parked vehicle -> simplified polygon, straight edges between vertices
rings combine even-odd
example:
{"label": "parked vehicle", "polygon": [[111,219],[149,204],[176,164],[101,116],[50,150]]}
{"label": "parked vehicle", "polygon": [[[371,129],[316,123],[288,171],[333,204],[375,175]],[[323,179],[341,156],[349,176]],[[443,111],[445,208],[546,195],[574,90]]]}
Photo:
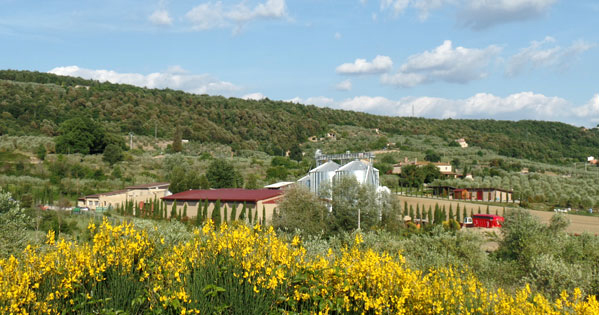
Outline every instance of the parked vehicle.
{"label": "parked vehicle", "polygon": [[462,222],[462,227],[472,227],[474,226],[473,223],[472,217],[465,217],[464,220],[463,224]]}

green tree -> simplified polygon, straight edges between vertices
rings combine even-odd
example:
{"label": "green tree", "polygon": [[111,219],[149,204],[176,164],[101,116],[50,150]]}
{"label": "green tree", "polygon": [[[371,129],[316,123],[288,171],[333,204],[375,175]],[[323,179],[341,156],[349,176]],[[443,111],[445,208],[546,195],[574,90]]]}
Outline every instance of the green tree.
{"label": "green tree", "polygon": [[108,144],[105,148],[104,150],[102,160],[110,164],[111,166],[118,162],[123,160],[124,156],[121,147],[115,144]]}
{"label": "green tree", "polygon": [[180,152],[183,150],[182,137],[182,132],[179,126],[177,126],[175,130],[174,135],[172,146],[173,151],[176,153]]}
{"label": "green tree", "polygon": [[94,154],[102,153],[108,143],[122,144],[124,139],[106,133],[101,124],[97,123],[90,119],[77,117],[64,121],[59,128],[59,135],[56,139],[56,149],[57,153],[71,153]]}
{"label": "green tree", "polygon": [[175,200],[174,199],[171,210],[170,217],[171,220],[176,219],[177,215],[177,201]]}
{"label": "green tree", "polygon": [[329,216],[329,222],[332,233],[338,233],[344,231],[352,231],[358,228],[358,219],[360,222],[360,229],[367,230],[378,224],[381,214],[381,210],[377,202],[377,194],[374,188],[370,185],[360,185],[354,176],[343,176],[335,181],[331,189],[324,186],[323,193],[332,197],[331,205],[332,210]]}
{"label": "green tree", "polygon": [[286,168],[282,166],[274,166],[276,167],[271,167],[267,169],[266,174],[268,179],[279,180],[284,180],[287,178],[288,174],[287,168]]}
{"label": "green tree", "polygon": [[251,226],[253,223],[253,208],[250,207],[248,210],[248,222]]}
{"label": "green tree", "polygon": [[438,167],[431,163],[417,169],[417,172],[421,173],[417,177],[422,178],[422,182],[427,183],[431,183],[435,180],[441,178],[441,173]]}
{"label": "green tree", "polygon": [[0,258],[7,258],[11,255],[16,255],[22,251],[28,242],[27,233],[23,232],[26,230],[31,219],[28,217],[20,206],[18,202],[13,199],[11,193],[0,190],[0,225],[3,227],[0,230]]}
{"label": "green tree", "polygon": [[203,221],[204,221],[203,213],[204,203],[208,201],[200,200],[198,203],[195,226],[201,226]]}
{"label": "green tree", "polygon": [[169,175],[169,183],[170,181],[169,189],[172,193],[176,193],[186,191],[192,189],[196,189],[200,188],[200,178],[197,173],[188,169],[189,165],[178,165],[173,168]]}
{"label": "green tree", "polygon": [[232,209],[230,217],[230,221],[232,222],[236,220],[237,218],[237,210],[238,204],[236,203],[234,203]]}
{"label": "green tree", "polygon": [[185,203],[183,209],[182,218],[185,219],[187,218],[187,203]]}
{"label": "green tree", "polygon": [[233,165],[225,160],[219,159],[212,161],[207,170],[206,176],[211,185],[212,188],[221,188],[242,187],[243,182],[242,177],[238,174]]}
{"label": "green tree", "polygon": [[425,160],[431,162],[438,162],[441,160],[441,156],[436,152],[430,149],[425,152]]}
{"label": "green tree", "polygon": [[222,220],[221,217],[221,204],[220,200],[217,200],[214,207],[212,211],[212,215],[211,216],[213,221],[216,226],[220,225]]}
{"label": "green tree", "polygon": [[37,149],[36,151],[36,155],[41,161],[45,160],[47,151],[46,150],[45,146],[42,144],[40,144]]}
{"label": "green tree", "polygon": [[246,203],[244,200],[241,212],[239,218],[240,220],[245,221],[247,213],[246,215],[246,212],[247,210]]}
{"label": "green tree", "polygon": [[257,189],[259,188],[257,180],[257,175],[252,173],[247,176],[245,182],[245,188],[248,189]]}
{"label": "green tree", "polygon": [[298,144],[296,143],[291,147],[289,157],[294,160],[297,161],[301,161],[303,158],[303,154]]}

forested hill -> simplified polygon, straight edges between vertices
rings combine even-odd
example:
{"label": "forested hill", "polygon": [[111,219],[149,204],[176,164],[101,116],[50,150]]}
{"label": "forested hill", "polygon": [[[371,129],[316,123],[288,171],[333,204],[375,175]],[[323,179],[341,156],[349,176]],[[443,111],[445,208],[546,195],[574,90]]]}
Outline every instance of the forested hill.
{"label": "forested hill", "polygon": [[424,134],[440,136],[448,141],[463,137],[471,144],[494,150],[503,155],[556,163],[584,160],[589,155],[598,155],[595,151],[599,146],[599,131],[595,128],[588,130],[557,122],[431,119],[382,116],[268,100],[255,101],[204,95],[196,95],[168,89],[163,90],[142,88],[121,84],[113,84],[36,72],[6,70],[0,72],[0,133],[18,135],[46,134],[55,135],[61,122],[74,117],[89,117],[101,122],[108,131],[123,133],[133,132],[140,135],[154,135],[154,129],[157,125],[159,136],[171,136],[177,125],[183,129],[183,138],[229,144],[235,149],[257,149],[271,153],[279,153],[307,140],[309,136],[322,134],[330,129],[330,125],[348,125],[378,129],[391,134]]}

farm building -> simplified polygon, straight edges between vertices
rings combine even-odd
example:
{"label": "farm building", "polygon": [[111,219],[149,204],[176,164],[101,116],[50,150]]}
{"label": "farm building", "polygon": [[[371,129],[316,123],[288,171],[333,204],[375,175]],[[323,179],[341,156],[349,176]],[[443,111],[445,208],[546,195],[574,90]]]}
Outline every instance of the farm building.
{"label": "farm building", "polygon": [[368,184],[378,188],[379,184],[379,171],[371,165],[372,164],[357,160],[355,160],[346,164],[338,169],[335,173],[335,180],[347,176],[354,176],[359,184]]}
{"label": "farm building", "polygon": [[378,169],[374,168],[371,163],[358,160],[356,160],[341,166],[333,161],[329,161],[317,167],[309,172],[309,174],[299,179],[297,182],[308,187],[310,191],[318,195],[320,193],[322,186],[326,184],[331,185],[335,179],[347,176],[354,176],[360,184],[369,184],[377,188],[380,186]]}
{"label": "farm building", "polygon": [[431,186],[434,195],[439,196],[448,197],[452,199],[460,200],[483,201],[506,202],[513,202],[513,191],[506,190],[498,188],[457,188],[449,186]]}
{"label": "farm building", "polygon": [[416,158],[414,161],[409,161],[406,156],[405,161],[393,165],[392,173],[397,175],[401,174],[402,167],[409,165],[414,165],[418,167],[423,167],[427,165],[432,164],[436,166],[439,170],[441,174],[447,177],[456,178],[460,175],[454,172],[453,173],[453,168],[450,163],[438,162],[418,161]]}
{"label": "farm building", "polygon": [[169,183],[160,182],[158,183],[154,183],[130,186],[125,188],[125,189],[102,193],[89,195],[78,198],[77,205],[79,207],[87,207],[93,210],[101,211],[109,209],[125,203],[128,201],[143,202],[166,196],[171,193],[168,191]]}
{"label": "farm building", "polygon": [[472,216],[473,226],[476,227],[482,227],[486,228],[501,227],[504,221],[504,218],[500,216],[488,214],[477,214]]}
{"label": "farm building", "polygon": [[182,192],[161,198],[165,201],[168,210],[167,213],[170,216],[172,206],[176,202],[177,213],[182,213],[186,204],[187,206],[187,217],[192,218],[197,217],[199,208],[205,206],[206,201],[208,204],[207,214],[209,219],[210,218],[218,200],[221,206],[221,218],[227,218],[227,222],[235,211],[235,220],[238,220],[245,203],[246,211],[252,211],[252,216],[261,222],[265,214],[267,224],[271,222],[273,213],[277,205],[277,201],[282,197],[283,191],[279,189],[259,189],[253,190],[237,188],[227,188],[225,189],[197,190],[191,190]]}
{"label": "farm building", "polygon": [[455,140],[456,144],[457,142],[458,144],[461,148],[467,148],[468,146],[468,144],[464,138],[462,138]]}

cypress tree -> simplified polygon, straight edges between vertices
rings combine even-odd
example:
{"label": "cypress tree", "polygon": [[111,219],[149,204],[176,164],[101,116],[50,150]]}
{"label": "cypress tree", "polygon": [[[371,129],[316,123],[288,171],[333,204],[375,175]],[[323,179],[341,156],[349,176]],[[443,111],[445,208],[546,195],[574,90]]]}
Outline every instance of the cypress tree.
{"label": "cypress tree", "polygon": [[196,215],[196,223],[195,221],[196,226],[200,226],[202,224],[203,218],[203,200],[198,201],[198,205]]}
{"label": "cypress tree", "polygon": [[187,218],[187,203],[184,204],[184,205],[182,217],[185,218]]}
{"label": "cypress tree", "polygon": [[262,226],[266,226],[266,210],[264,205],[263,204],[262,215]]}
{"label": "cypress tree", "polygon": [[248,210],[248,222],[251,226],[253,223],[253,210],[254,209],[250,208]]}
{"label": "cypress tree", "polygon": [[481,211],[480,205],[478,208],[478,214],[479,214],[483,213]]}
{"label": "cypress tree", "polygon": [[241,212],[239,218],[241,220],[245,220],[246,218],[246,203],[244,200]]}
{"label": "cypress tree", "polygon": [[487,205],[486,214],[490,214],[490,209],[489,205]]}
{"label": "cypress tree", "polygon": [[427,220],[429,224],[432,223],[433,218],[432,215],[432,206],[429,205],[429,207],[427,215]]}
{"label": "cypress tree", "polygon": [[415,216],[416,215],[417,217],[420,211],[420,208],[419,203],[417,203],[416,208]]}
{"label": "cypress tree", "polygon": [[452,206],[450,203],[449,209],[449,213],[448,220],[454,219],[454,215]]}
{"label": "cypress tree", "polygon": [[234,203],[233,206],[231,213],[230,220],[232,222],[236,220],[237,214],[237,210],[238,204],[236,203]]}
{"label": "cypress tree", "polygon": [[220,200],[217,200],[215,204],[214,208],[212,211],[212,216],[211,214],[212,220],[213,220],[215,225],[220,225],[221,221],[221,207]]}
{"label": "cypress tree", "polygon": [[456,210],[456,216],[455,218],[458,222],[462,222],[460,221],[461,217],[460,212],[461,212],[460,205],[458,202]]}
{"label": "cypress tree", "polygon": [[408,206],[407,201],[404,201],[403,216],[409,215],[408,214]]}
{"label": "cypress tree", "polygon": [[442,212],[442,216],[441,221],[443,221],[447,220],[447,212],[444,204]]}
{"label": "cypress tree", "polygon": [[163,215],[163,217],[165,220],[168,219],[167,207],[165,202],[163,201],[161,204],[162,211]]}
{"label": "cypress tree", "polygon": [[177,213],[177,207],[176,200],[174,200],[171,210],[170,217],[171,220],[176,219]]}
{"label": "cypress tree", "polygon": [[499,215],[498,212],[498,208],[496,208],[496,213],[494,214],[498,216]]}
{"label": "cypress tree", "polygon": [[226,202],[223,206],[223,222],[228,222],[228,217],[227,213],[228,213]]}
{"label": "cypress tree", "polygon": [[415,217],[414,216],[414,210],[412,205],[410,205],[409,210],[409,215],[412,221],[414,221]]}
{"label": "cypress tree", "polygon": [[208,218],[208,211],[209,203],[210,203],[207,199],[204,204],[204,208],[202,218],[203,221],[206,221]]}
{"label": "cypress tree", "polygon": [[160,218],[161,213],[160,210],[160,201],[155,195],[154,210],[154,215],[157,219]]}

